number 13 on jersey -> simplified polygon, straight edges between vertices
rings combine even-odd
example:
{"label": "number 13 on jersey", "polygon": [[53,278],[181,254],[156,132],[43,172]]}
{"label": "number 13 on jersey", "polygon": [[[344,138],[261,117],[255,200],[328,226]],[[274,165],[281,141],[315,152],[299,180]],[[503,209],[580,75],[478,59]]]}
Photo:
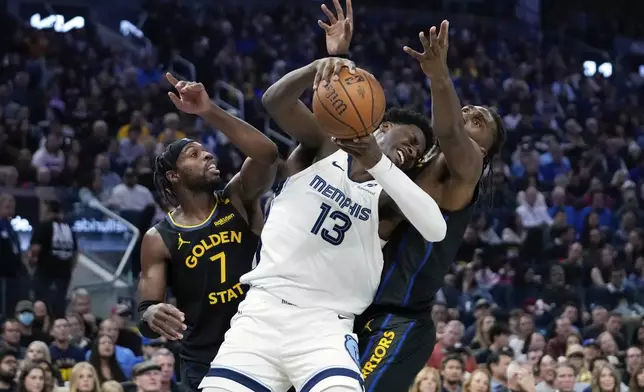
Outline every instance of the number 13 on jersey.
{"label": "number 13 on jersey", "polygon": [[[321,211],[310,232],[315,235],[320,235],[322,239],[334,246],[340,245],[343,241],[346,233],[351,227],[352,223],[348,215],[338,210],[332,210],[331,206],[323,202],[320,206]],[[324,223],[327,219],[332,220],[334,224],[331,230],[322,227]]]}

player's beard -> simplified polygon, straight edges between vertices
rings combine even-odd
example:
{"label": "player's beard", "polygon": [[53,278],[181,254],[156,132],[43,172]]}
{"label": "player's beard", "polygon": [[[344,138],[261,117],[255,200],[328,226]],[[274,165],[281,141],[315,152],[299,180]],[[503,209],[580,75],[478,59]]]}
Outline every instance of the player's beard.
{"label": "player's beard", "polygon": [[214,178],[209,178],[205,176],[189,186],[190,191],[194,193],[214,193],[219,187],[221,183],[220,177]]}

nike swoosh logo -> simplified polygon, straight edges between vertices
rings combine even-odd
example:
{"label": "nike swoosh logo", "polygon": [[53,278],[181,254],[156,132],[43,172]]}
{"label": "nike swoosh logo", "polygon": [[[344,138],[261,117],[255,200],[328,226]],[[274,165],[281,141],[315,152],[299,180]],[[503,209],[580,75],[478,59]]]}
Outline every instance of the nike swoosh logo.
{"label": "nike swoosh logo", "polygon": [[338,317],[338,319],[342,320],[346,320],[350,319],[349,317],[341,316],[342,315],[337,315]]}
{"label": "nike swoosh logo", "polygon": [[334,166],[339,169],[343,171],[345,171],[338,163],[337,161],[333,161],[332,164]]}

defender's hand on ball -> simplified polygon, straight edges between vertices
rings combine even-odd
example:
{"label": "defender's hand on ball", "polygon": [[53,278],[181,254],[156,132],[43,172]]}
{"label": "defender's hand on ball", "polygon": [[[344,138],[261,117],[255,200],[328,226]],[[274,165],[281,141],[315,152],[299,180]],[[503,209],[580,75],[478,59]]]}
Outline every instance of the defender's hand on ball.
{"label": "defender's hand on ball", "polygon": [[403,50],[418,61],[425,75],[431,79],[433,77],[442,77],[450,74],[447,65],[447,55],[449,44],[449,22],[445,19],[440,26],[440,30],[437,35],[436,27],[432,26],[429,31],[429,40],[426,36],[424,32],[420,32],[419,36],[423,49],[423,53],[420,53],[406,46],[403,47]]}
{"label": "defender's hand on ball", "polygon": [[381,159],[383,154],[373,135],[369,135],[365,137],[343,140],[335,138],[332,138],[333,142],[342,150],[350,154],[358,160],[366,170],[370,169],[376,165]]}
{"label": "defender's hand on ball", "polygon": [[356,68],[355,63],[347,59],[333,57],[317,60],[315,64],[316,72],[313,89],[317,89],[319,85],[325,86],[332,81],[339,80],[339,73],[343,67],[348,67],[351,74],[355,74],[355,70]]}
{"label": "defender's hand on ball", "polygon": [[160,303],[150,306],[145,312],[142,318],[150,327],[155,332],[169,340],[179,340],[183,338],[182,332],[188,327],[184,324],[185,318],[185,314],[171,304],[164,303]]}
{"label": "defender's hand on ball", "polygon": [[348,53],[353,31],[353,12],[351,0],[346,0],[346,17],[340,4],[339,0],[332,0],[338,17],[332,13],[326,5],[321,6],[322,10],[329,19],[329,25],[318,19],[318,25],[326,32],[326,42],[327,52],[331,55]]}
{"label": "defender's hand on ball", "polygon": [[209,110],[210,106],[212,103],[202,83],[181,81],[175,78],[170,72],[166,73],[166,78],[171,85],[175,88],[179,95],[178,96],[173,92],[168,92],[168,95],[175,106],[180,110],[187,113],[199,115]]}

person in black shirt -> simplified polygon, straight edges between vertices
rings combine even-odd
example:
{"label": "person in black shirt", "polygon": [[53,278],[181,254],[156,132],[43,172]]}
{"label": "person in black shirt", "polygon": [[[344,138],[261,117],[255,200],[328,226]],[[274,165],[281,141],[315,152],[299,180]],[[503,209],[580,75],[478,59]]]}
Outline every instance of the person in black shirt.
{"label": "person in black shirt", "polygon": [[[254,254],[263,222],[263,215],[258,199],[273,183],[276,167],[277,147],[259,131],[213,104],[201,83],[178,81],[168,73],[167,78],[181,96],[170,95],[179,110],[200,116],[213,127],[219,129],[248,157],[240,171],[221,191],[217,191],[221,181],[214,157],[201,144],[189,139],[181,139],[170,144],[156,160],[155,183],[168,202],[175,207],[163,220],[145,234],[142,244],[139,313],[143,315],[138,327],[143,336],[150,338],[164,337],[170,340],[181,340],[181,382],[186,391],[196,391],[199,384],[210,368],[210,361],[215,357],[247,288],[239,283],[239,277],[251,270]],[[177,307],[164,302],[168,286],[177,300]]]}
{"label": "person in black shirt", "polygon": [[14,381],[17,373],[18,363],[15,351],[10,348],[0,346],[0,392],[11,392],[15,391],[15,385]]}
{"label": "person in black shirt", "polygon": [[45,220],[36,228],[31,242],[30,253],[30,262],[36,266],[36,296],[40,299],[49,299],[55,317],[63,317],[65,313],[66,295],[77,258],[77,242],[76,237],[70,225],[63,220],[59,201],[48,201],[45,216]]}
{"label": "person in black shirt", "polygon": [[15,200],[13,196],[8,194],[0,194],[0,314],[10,314],[20,297],[20,278],[23,272],[23,266],[21,258],[21,251],[19,239],[17,234],[12,227],[11,220],[14,216],[15,212]]}

